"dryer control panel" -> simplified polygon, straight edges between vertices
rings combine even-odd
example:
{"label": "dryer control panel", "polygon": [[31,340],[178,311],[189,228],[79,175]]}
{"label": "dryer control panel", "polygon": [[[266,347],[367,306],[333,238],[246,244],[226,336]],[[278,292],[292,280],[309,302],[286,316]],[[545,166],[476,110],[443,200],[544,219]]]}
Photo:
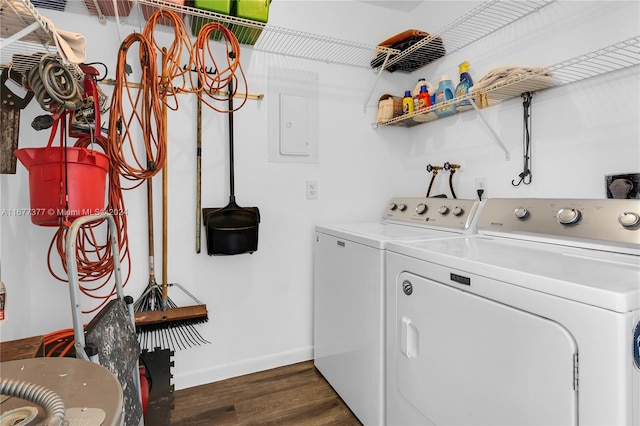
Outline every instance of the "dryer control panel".
{"label": "dryer control panel", "polygon": [[449,229],[461,231],[469,230],[474,226],[476,214],[479,208],[480,203],[476,200],[437,198],[415,197],[396,197],[391,199],[386,208],[383,218],[388,221],[444,229]]}
{"label": "dryer control panel", "polygon": [[618,247],[622,252],[626,248],[640,251],[640,200],[636,199],[544,199],[540,198],[510,199],[496,199],[487,200],[478,219],[478,231],[487,234],[508,234],[514,237],[527,238],[548,238],[560,243],[566,241],[574,245],[579,243],[608,246],[615,251]]}

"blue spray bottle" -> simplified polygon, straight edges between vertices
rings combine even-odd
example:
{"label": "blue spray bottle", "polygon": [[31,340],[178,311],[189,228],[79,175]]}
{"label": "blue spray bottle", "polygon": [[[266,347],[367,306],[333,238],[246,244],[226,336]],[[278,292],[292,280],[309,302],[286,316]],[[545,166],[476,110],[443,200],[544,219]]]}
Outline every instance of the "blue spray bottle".
{"label": "blue spray bottle", "polygon": [[[464,96],[469,92],[469,88],[474,85],[471,76],[468,72],[470,65],[467,61],[463,61],[459,66],[460,83],[456,86],[455,95],[456,98]],[[466,99],[462,101],[456,103],[458,107],[465,106],[470,106],[470,102]]]}

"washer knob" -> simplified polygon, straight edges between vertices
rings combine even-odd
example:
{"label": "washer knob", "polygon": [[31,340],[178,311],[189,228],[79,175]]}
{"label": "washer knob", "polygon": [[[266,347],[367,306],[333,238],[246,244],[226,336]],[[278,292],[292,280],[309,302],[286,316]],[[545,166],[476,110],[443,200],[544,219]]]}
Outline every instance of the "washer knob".
{"label": "washer knob", "polygon": [[405,211],[407,208],[407,206],[406,205],[401,203],[401,204],[398,205],[398,209],[401,211]]}
{"label": "washer knob", "polygon": [[529,215],[529,213],[527,209],[523,207],[519,207],[514,210],[514,214],[517,219],[522,220],[526,219]]}
{"label": "washer knob", "polygon": [[419,203],[415,208],[415,212],[420,215],[424,214],[427,210],[427,205],[426,205],[423,203]]}
{"label": "washer knob", "polygon": [[638,213],[632,212],[625,212],[621,214],[620,214],[618,218],[619,223],[624,227],[627,228],[633,227],[639,224],[640,222],[640,216]]}
{"label": "washer knob", "polygon": [[446,215],[449,211],[449,208],[447,206],[443,205],[438,209],[438,213],[442,215]]}
{"label": "washer knob", "polygon": [[388,209],[392,211],[396,210],[398,206],[397,205],[396,203],[392,202],[388,205]]}
{"label": "washer knob", "polygon": [[455,216],[459,216],[463,215],[464,211],[463,207],[457,206],[453,208],[452,214]]}
{"label": "washer knob", "polygon": [[559,224],[568,225],[577,224],[581,219],[581,214],[579,210],[572,208],[563,208],[558,211],[556,218]]}

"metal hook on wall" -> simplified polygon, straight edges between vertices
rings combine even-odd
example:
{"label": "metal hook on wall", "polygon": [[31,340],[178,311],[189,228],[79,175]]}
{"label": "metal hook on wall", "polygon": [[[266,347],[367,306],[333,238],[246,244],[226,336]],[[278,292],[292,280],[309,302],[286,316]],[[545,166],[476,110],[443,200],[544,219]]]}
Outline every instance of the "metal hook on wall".
{"label": "metal hook on wall", "polygon": [[[216,69],[208,68],[207,67],[204,71],[201,67],[200,71],[203,72],[205,72],[210,75],[214,75],[218,72],[217,71]],[[194,66],[195,67],[192,67],[190,71],[193,72],[198,72],[198,68]],[[183,65],[183,70],[187,70],[187,65]]]}

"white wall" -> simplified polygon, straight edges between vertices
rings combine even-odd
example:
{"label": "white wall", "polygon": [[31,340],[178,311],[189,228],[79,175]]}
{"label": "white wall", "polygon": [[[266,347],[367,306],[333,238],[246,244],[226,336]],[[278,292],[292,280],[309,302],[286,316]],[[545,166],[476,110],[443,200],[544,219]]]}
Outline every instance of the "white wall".
{"label": "white wall", "polygon": [[[515,188],[510,183],[522,170],[522,107],[519,98],[486,110],[486,119],[492,124],[512,154],[509,162],[475,113],[469,112],[408,129],[388,127],[374,130],[375,100],[381,93],[403,93],[422,75],[434,83],[443,72],[455,77],[460,60],[470,60],[472,75],[477,78],[494,67],[507,64],[550,65],[638,34],[638,2],[562,2],[421,71],[412,74],[384,73],[366,112],[363,106],[376,78],[373,71],[293,59],[244,49],[242,55],[251,93],[268,93],[267,75],[270,67],[290,68],[319,73],[319,134],[320,160],[318,164],[288,164],[267,162],[268,113],[265,101],[251,101],[235,115],[237,202],[243,206],[259,206],[261,215],[259,251],[251,255],[208,257],[203,243],[202,253],[195,254],[195,96],[181,95],[179,111],[169,113],[169,226],[168,281],[180,283],[208,305],[210,321],[197,329],[212,343],[176,353],[173,374],[178,389],[284,364],[312,358],[312,240],[315,223],[377,220],[391,195],[425,195],[430,175],[425,170],[426,164],[459,163],[463,166],[453,180],[459,198],[475,198],[474,178],[487,177],[487,197],[604,197],[604,174],[640,171],[638,68],[576,83],[533,95],[533,183]],[[8,288],[8,319],[1,325],[2,341],[71,327],[68,293],[65,284],[53,280],[46,267],[46,253],[54,229],[33,226],[27,217],[1,216],[2,278]],[[269,23],[372,44],[405,28],[437,29],[451,21],[452,8],[465,10],[477,3],[428,1],[406,14],[366,3],[351,1],[274,1]],[[224,115],[205,109],[203,159],[203,207],[223,206],[227,203],[227,121]],[[126,193],[132,268],[125,292],[137,298],[148,282],[145,193],[143,188]],[[83,33],[87,39],[87,61],[104,61],[113,69],[118,42],[115,23],[100,26],[95,18],[46,12],[58,27]],[[21,165],[16,175],[0,175],[0,209],[28,207],[27,173]],[[42,112],[33,102],[22,114],[20,147],[44,146],[47,135],[33,131],[28,123]],[[319,181],[319,200],[305,200],[305,180]],[[445,173],[436,183],[432,193],[449,193]],[[156,254],[160,254],[160,205],[157,199]],[[169,294],[180,304],[189,304],[174,287]],[[140,29],[124,25],[121,34]]]}

